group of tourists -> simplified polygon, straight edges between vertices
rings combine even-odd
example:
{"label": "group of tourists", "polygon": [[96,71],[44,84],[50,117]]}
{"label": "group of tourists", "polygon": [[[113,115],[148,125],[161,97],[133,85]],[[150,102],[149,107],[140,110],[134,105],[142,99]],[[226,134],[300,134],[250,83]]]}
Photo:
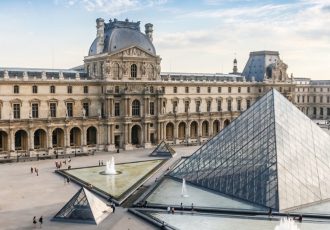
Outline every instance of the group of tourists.
{"label": "group of tourists", "polygon": [[70,166],[71,161],[71,157],[69,155],[69,158],[64,160],[65,161],[55,161],[56,170],[57,168],[58,170],[62,168],[62,162],[64,166],[65,165],[68,163],[68,169],[71,169],[71,164]]}
{"label": "group of tourists", "polygon": [[[38,221],[40,225],[40,228],[42,228],[43,221],[43,217],[41,215]],[[33,223],[35,229],[37,226],[37,220],[35,215],[33,218]]]}
{"label": "group of tourists", "polygon": [[30,171],[32,175],[35,171],[37,177],[39,174],[39,169],[35,167],[31,167],[30,170]]}

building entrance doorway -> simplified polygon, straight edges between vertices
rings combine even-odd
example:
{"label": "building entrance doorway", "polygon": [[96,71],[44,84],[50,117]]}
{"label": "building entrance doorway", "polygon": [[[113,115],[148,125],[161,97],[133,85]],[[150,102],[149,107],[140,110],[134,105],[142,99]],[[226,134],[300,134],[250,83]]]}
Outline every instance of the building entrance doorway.
{"label": "building entrance doorway", "polygon": [[131,143],[134,145],[140,145],[141,143],[141,130],[140,126],[136,125],[135,124],[132,128],[131,133]]}

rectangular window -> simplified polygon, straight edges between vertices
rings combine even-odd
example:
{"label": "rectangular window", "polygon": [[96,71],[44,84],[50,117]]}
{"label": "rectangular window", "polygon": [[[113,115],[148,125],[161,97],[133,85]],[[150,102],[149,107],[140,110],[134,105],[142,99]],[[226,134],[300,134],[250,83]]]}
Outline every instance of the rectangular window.
{"label": "rectangular window", "polygon": [[246,100],[247,108],[248,109],[251,105],[251,101],[250,100]]}
{"label": "rectangular window", "polygon": [[119,86],[115,86],[115,93],[118,94],[119,92]]}
{"label": "rectangular window", "polygon": [[327,108],[327,116],[330,116],[330,108]]}
{"label": "rectangular window", "polygon": [[241,93],[241,87],[238,87],[238,93]]}
{"label": "rectangular window", "polygon": [[200,87],[197,87],[196,90],[197,93],[200,93]]}
{"label": "rectangular window", "polygon": [[177,87],[174,87],[173,89],[173,93],[177,93]]}
{"label": "rectangular window", "polygon": [[56,103],[50,103],[50,117],[56,117]]}
{"label": "rectangular window", "polygon": [[327,96],[327,103],[330,103],[330,96]]}
{"label": "rectangular window", "polygon": [[185,112],[187,113],[189,109],[189,101],[185,101]]}
{"label": "rectangular window", "polygon": [[297,103],[300,103],[300,96],[298,94],[297,99]]}
{"label": "rectangular window", "polygon": [[250,93],[250,87],[247,87],[247,93]]}
{"label": "rectangular window", "polygon": [[150,111],[150,115],[155,115],[154,110],[154,102],[150,102],[150,108],[149,106],[150,110],[149,113]]}
{"label": "rectangular window", "polygon": [[240,111],[241,111],[241,100],[237,100],[237,110]]}
{"label": "rectangular window", "polygon": [[88,86],[84,86],[84,90],[83,88],[84,94],[88,94]]}
{"label": "rectangular window", "polygon": [[32,104],[32,118],[38,118],[38,104]]}
{"label": "rectangular window", "polygon": [[231,93],[231,87],[228,87],[228,93]]}
{"label": "rectangular window", "polygon": [[305,96],[302,96],[302,103],[306,102],[305,101]]}
{"label": "rectangular window", "polygon": [[211,101],[207,101],[207,112],[210,112],[211,110]]}
{"label": "rectangular window", "polygon": [[103,101],[101,104],[101,117],[104,118],[105,118],[105,107]]}
{"label": "rectangular window", "polygon": [[185,93],[189,93],[189,87],[185,87]]}
{"label": "rectangular window", "polygon": [[115,103],[115,116],[120,116],[120,103]]}
{"label": "rectangular window", "polygon": [[313,115],[316,115],[317,111],[317,108],[315,107],[313,107]]}
{"label": "rectangular window", "polygon": [[50,93],[55,94],[55,86],[50,86]]}
{"label": "rectangular window", "polygon": [[200,106],[201,102],[200,101],[196,101],[196,112],[200,112]]}
{"label": "rectangular window", "polygon": [[320,96],[320,103],[323,103],[323,96]]}
{"label": "rectangular window", "polygon": [[20,119],[20,104],[13,104],[13,113],[14,119]]}
{"label": "rectangular window", "polygon": [[222,109],[222,105],[221,100],[218,100],[217,103],[217,110],[219,113]]}
{"label": "rectangular window", "polygon": [[313,102],[316,103],[316,96],[313,96]]}
{"label": "rectangular window", "polygon": [[14,92],[15,94],[19,94],[19,86],[15,85],[14,88]]}
{"label": "rectangular window", "polygon": [[85,114],[86,117],[90,116],[89,115],[89,103],[85,102],[87,103],[83,103],[83,107]]}
{"label": "rectangular window", "polygon": [[221,93],[222,89],[221,91],[221,87],[218,87],[218,93]]}
{"label": "rectangular window", "polygon": [[179,102],[175,101],[173,103],[173,113],[176,113],[177,111],[177,107],[178,103]]}
{"label": "rectangular window", "polygon": [[68,94],[72,94],[72,86],[67,86],[67,92]]}
{"label": "rectangular window", "polygon": [[68,103],[66,104],[67,110],[67,117],[73,117],[73,103]]}
{"label": "rectangular window", "polygon": [[321,106],[320,111],[320,116],[323,116],[323,108]]}
{"label": "rectangular window", "polygon": [[37,94],[38,92],[38,87],[34,85],[33,87],[32,85],[32,92],[33,94]]}
{"label": "rectangular window", "polygon": [[211,93],[211,87],[208,87],[207,89],[208,93]]}
{"label": "rectangular window", "polygon": [[227,109],[228,111],[232,111],[232,102],[233,101],[229,100],[227,102]]}

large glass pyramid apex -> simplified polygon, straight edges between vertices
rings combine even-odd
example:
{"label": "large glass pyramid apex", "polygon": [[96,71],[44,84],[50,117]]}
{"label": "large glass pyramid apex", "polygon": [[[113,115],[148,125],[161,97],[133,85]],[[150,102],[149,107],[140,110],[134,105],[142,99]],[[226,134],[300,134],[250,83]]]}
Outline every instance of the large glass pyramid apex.
{"label": "large glass pyramid apex", "polygon": [[191,183],[206,188],[257,204],[279,210],[285,210],[302,205],[330,198],[330,137],[290,102],[273,88],[237,118],[228,126],[199,149],[190,157],[175,168],[169,175],[178,178],[184,178]]}
{"label": "large glass pyramid apex", "polygon": [[67,221],[72,222],[88,223],[93,224],[98,224],[105,218],[106,218],[108,214],[112,212],[112,209],[106,204],[92,193],[85,188],[81,188],[70,200],[55,216],[53,220]]}

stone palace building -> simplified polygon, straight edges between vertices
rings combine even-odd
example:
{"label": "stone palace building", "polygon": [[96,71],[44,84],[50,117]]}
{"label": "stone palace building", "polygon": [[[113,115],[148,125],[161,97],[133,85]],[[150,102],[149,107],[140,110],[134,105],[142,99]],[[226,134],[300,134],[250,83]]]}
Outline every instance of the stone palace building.
{"label": "stone palace building", "polygon": [[305,78],[296,78],[287,74],[287,66],[280,58],[277,51],[265,51],[251,52],[242,74],[237,71],[237,62],[235,58],[232,74],[178,73],[161,72],[161,60],[153,44],[153,25],[149,23],[145,25],[145,34],[140,32],[140,22],[119,21],[115,19],[107,22],[100,18],[96,22],[97,33],[82,66],[66,70],[25,68],[0,68],[0,116],[0,156],[7,157],[46,155],[59,154],[97,150],[113,151],[117,148],[130,149],[138,147],[150,147],[164,140],[171,144],[200,144],[216,134],[270,89],[275,88],[291,101],[303,112],[313,119],[328,119],[330,115],[330,81],[313,80]]}

